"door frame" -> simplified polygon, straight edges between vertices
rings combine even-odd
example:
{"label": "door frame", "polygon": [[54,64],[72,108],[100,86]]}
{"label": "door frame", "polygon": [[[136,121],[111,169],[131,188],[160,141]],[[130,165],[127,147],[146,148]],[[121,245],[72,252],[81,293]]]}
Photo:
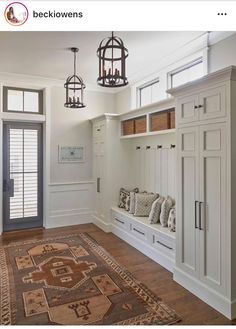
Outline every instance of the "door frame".
{"label": "door frame", "polygon": [[[43,133],[43,123],[33,122],[3,121],[3,133],[2,146],[3,154],[2,152],[3,160],[3,172],[2,181],[10,175],[8,165],[9,154],[8,150],[7,145],[9,145],[9,129],[11,125],[17,128],[33,128],[37,127],[38,133],[39,133],[38,138],[39,143],[38,152],[38,173],[40,176],[38,179],[38,220],[34,220],[30,217],[24,220],[14,220],[14,223],[9,223],[9,196],[3,190],[2,205],[2,210],[3,220],[2,222],[3,232],[14,230],[18,230],[30,228],[43,227],[44,211],[44,188],[43,190],[44,173],[43,166],[44,162],[43,158],[44,156]],[[19,229],[17,226],[18,223]]]}

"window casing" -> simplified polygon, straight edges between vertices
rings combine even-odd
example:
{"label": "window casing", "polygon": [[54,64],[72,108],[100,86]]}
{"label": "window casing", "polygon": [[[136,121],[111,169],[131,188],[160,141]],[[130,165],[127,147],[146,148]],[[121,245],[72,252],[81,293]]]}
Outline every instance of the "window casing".
{"label": "window casing", "polygon": [[43,112],[43,91],[41,90],[27,89],[23,88],[7,87],[3,87],[3,111],[6,112],[25,113],[38,114],[42,114]]}
{"label": "window casing", "polygon": [[174,88],[184,84],[202,77],[204,74],[204,68],[203,59],[202,57],[193,61],[174,70],[168,73],[168,80],[169,88]]}
{"label": "window casing", "polygon": [[153,80],[148,82],[143,85],[138,87],[137,90],[137,103],[138,107],[140,107],[148,105],[158,101],[159,99],[160,101],[160,87],[159,78],[157,78]]}

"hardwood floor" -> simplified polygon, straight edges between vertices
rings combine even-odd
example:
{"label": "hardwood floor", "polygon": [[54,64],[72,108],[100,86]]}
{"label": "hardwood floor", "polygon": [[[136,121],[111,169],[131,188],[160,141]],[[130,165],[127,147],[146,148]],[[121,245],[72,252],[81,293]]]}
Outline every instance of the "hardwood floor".
{"label": "hardwood floor", "polygon": [[81,225],[45,230],[41,229],[13,232],[3,234],[0,238],[0,247],[13,242],[20,241],[40,239],[47,237],[56,236],[61,232],[66,233],[86,232],[110,253],[120,264],[124,266],[149,288],[158,296],[178,313],[182,320],[178,325],[225,325],[236,324],[236,320],[231,321],[226,318],[178,284],[173,281],[171,273],[111,233],[106,233],[101,230],[92,224]]}

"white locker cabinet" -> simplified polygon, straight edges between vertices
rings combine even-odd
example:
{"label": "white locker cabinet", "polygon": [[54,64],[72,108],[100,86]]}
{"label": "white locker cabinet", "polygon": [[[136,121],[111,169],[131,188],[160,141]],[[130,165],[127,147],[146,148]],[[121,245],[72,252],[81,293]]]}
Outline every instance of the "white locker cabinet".
{"label": "white locker cabinet", "polygon": [[120,128],[118,116],[114,114],[105,114],[93,119],[92,118],[93,144],[93,179],[95,184],[94,193],[94,215],[93,215],[95,224],[102,228],[103,230],[108,231],[110,230],[110,208],[118,203],[119,188],[122,186],[122,167],[121,163],[122,153],[119,136],[119,128]]}
{"label": "white locker cabinet", "polygon": [[190,128],[183,128],[178,131],[177,140],[178,141],[177,158],[178,171],[177,175],[178,179],[177,184],[177,208],[176,235],[177,251],[176,260],[177,266],[194,277],[199,277],[199,230],[195,228],[198,226],[196,222],[197,210],[197,200],[199,200],[199,138],[198,127],[192,127]]}
{"label": "white locker cabinet", "polygon": [[236,153],[235,149],[236,131],[236,67],[232,66],[206,76],[198,80],[168,91],[176,99],[177,137],[177,194],[176,207],[177,211],[176,244],[176,265],[174,269],[174,279],[209,304],[231,319],[236,318],[236,226],[235,222],[236,214],[234,202],[236,195]]}
{"label": "white locker cabinet", "polygon": [[225,245],[223,242],[226,238],[223,222],[226,216],[226,204],[225,200],[226,192],[226,177],[225,154],[226,149],[225,132],[225,124],[210,124],[197,127],[179,129],[178,134],[180,149],[178,153],[179,175],[178,190],[179,202],[182,206],[178,208],[178,218],[182,218],[178,222],[177,234],[178,251],[176,263],[179,267],[193,276],[198,278],[216,290],[226,293],[225,262]]}
{"label": "white locker cabinet", "polygon": [[213,87],[201,92],[198,94],[193,94],[182,97],[177,101],[176,113],[177,123],[180,125],[200,121],[208,119],[213,119],[226,116],[226,86],[224,85],[219,87]]}

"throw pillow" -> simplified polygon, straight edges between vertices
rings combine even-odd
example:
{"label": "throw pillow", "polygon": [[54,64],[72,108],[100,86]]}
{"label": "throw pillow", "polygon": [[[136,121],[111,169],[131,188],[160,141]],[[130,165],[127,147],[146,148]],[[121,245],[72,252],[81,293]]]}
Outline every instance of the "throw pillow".
{"label": "throw pillow", "polygon": [[158,195],[158,194],[140,193],[136,193],[135,200],[135,209],[134,216],[137,216],[148,217],[151,210],[152,205],[155,200],[157,199]]}
{"label": "throw pillow", "polygon": [[130,194],[130,206],[129,213],[134,214],[135,210],[135,197],[136,193],[131,191]]}
{"label": "throw pillow", "polygon": [[169,229],[170,227],[170,231],[175,232],[176,222],[176,211],[175,207],[172,207],[169,213],[168,224]]}
{"label": "throw pillow", "polygon": [[128,211],[130,210],[130,193],[131,193],[130,191],[129,195],[127,195],[125,203],[125,210]]}
{"label": "throw pillow", "polygon": [[160,218],[160,222],[163,227],[166,227],[168,225],[168,221],[169,213],[171,208],[174,204],[174,202],[170,196],[166,196],[168,197],[163,201],[161,208]]}
{"label": "throw pillow", "polygon": [[149,220],[150,224],[155,224],[161,221],[160,220],[161,207],[164,200],[164,197],[160,196],[153,202],[149,216]]}
{"label": "throw pillow", "polygon": [[[118,207],[122,208],[126,208],[126,200],[129,195],[130,195],[130,191],[124,188],[121,188],[120,191],[119,196],[119,200]],[[136,188],[132,190],[134,192],[138,192],[139,190],[140,189]]]}

